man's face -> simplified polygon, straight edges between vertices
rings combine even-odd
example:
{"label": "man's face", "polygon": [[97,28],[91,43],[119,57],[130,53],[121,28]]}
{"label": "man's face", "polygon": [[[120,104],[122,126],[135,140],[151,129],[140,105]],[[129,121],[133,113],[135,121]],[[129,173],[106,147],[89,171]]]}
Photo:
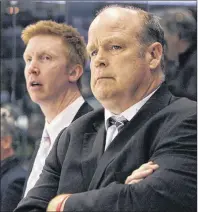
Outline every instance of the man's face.
{"label": "man's face", "polygon": [[61,101],[66,93],[68,89],[69,85],[68,77],[68,70],[66,70],[68,63],[66,56],[66,46],[63,42],[61,38],[57,36],[47,35],[38,35],[31,38],[27,45],[26,49],[24,53],[25,67],[25,76],[27,89],[29,93],[32,100],[38,104],[48,103],[56,101]]}
{"label": "man's face", "polygon": [[141,49],[139,41],[137,39],[137,33],[140,28],[140,21],[134,13],[134,17],[125,15],[126,16],[120,16],[113,11],[110,13],[105,13],[96,18],[90,26],[88,37],[88,44],[87,48],[91,61],[90,65],[91,69],[91,86],[93,93],[98,100],[104,105],[109,101],[116,103],[119,103],[132,100],[137,97],[138,93],[136,91],[142,83],[146,82],[148,75],[148,70],[149,68],[144,57],[140,57],[140,51]]}

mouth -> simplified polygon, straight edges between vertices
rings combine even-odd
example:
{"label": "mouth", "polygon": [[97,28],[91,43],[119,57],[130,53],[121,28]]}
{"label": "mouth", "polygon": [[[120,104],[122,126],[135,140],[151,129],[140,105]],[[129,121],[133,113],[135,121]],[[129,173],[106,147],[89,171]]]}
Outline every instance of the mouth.
{"label": "mouth", "polygon": [[100,82],[101,80],[101,82],[104,81],[105,82],[106,81],[113,80],[113,77],[98,77],[96,80],[96,82]]}
{"label": "mouth", "polygon": [[98,77],[97,80],[106,79],[112,79],[112,77]]}
{"label": "mouth", "polygon": [[39,87],[43,85],[39,82],[37,81],[31,81],[29,84],[30,87],[38,87],[39,85]]}

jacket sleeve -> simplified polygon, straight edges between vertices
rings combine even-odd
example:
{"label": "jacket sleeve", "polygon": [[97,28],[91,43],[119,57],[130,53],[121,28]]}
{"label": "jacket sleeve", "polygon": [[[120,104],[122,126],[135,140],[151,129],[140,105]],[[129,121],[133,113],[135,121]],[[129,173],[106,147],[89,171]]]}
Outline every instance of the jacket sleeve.
{"label": "jacket sleeve", "polygon": [[164,132],[162,136],[155,139],[159,139],[152,155],[151,159],[158,164],[160,168],[156,170],[153,174],[147,177],[142,181],[136,184],[126,185],[115,182],[112,183],[106,187],[81,193],[77,193],[68,198],[63,211],[90,211],[94,212],[103,211],[103,212],[114,211],[151,212],[174,212],[178,211],[183,212],[192,212],[196,211],[196,181],[197,177],[196,172],[197,163],[196,156],[196,139],[197,135],[196,130],[196,115],[183,119],[180,123],[170,123],[167,128],[164,128]]}
{"label": "jacket sleeve", "polygon": [[[63,130],[58,136],[50,153],[47,158],[42,172],[38,180],[35,185],[28,193],[26,197],[21,200],[14,212],[46,211],[47,206],[49,202],[57,193],[62,164],[66,153],[67,151],[67,142],[65,142],[65,137],[67,137],[69,141],[69,136],[65,136],[67,135],[67,130]],[[64,140],[64,144],[63,146],[61,145]]]}

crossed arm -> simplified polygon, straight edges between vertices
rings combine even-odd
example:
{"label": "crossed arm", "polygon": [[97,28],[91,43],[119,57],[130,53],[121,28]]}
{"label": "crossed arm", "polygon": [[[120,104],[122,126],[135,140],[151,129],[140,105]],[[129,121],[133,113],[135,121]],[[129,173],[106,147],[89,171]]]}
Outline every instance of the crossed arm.
{"label": "crossed arm", "polygon": [[[110,211],[108,210],[117,211],[148,211],[173,212],[177,211],[184,212],[191,212],[196,210],[196,131],[196,121],[192,117],[169,130],[170,132],[164,133],[164,138],[160,138],[166,140],[154,154],[151,160],[152,160],[161,167],[153,173],[148,169],[143,172],[136,171],[125,180],[125,185],[114,182],[108,185],[107,187],[80,193],[62,195],[54,198],[48,205],[48,212],[52,209],[63,211]],[[149,177],[143,178],[148,175]]]}
{"label": "crossed arm", "polygon": [[[137,169],[132,172],[131,175],[129,175],[125,181],[125,184],[134,184],[140,182],[160,167],[152,161],[149,161],[149,162],[142,165]],[[58,211],[62,212],[64,210],[64,206],[67,200],[72,194],[61,194],[52,199],[48,205],[47,211],[49,212],[52,211]]]}

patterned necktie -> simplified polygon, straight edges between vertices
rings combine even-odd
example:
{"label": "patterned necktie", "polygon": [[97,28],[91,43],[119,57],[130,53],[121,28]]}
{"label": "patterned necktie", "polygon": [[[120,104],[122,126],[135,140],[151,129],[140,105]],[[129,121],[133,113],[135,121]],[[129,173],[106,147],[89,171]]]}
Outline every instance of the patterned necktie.
{"label": "patterned necktie", "polygon": [[29,190],[33,188],[39,178],[40,175],[43,169],[45,162],[46,159],[49,153],[51,144],[50,138],[48,134],[46,129],[44,129],[40,145],[39,149],[36,156],[32,170],[30,175],[28,179],[27,186],[25,192],[24,197],[26,196]]}
{"label": "patterned necktie", "polygon": [[128,121],[127,119],[122,116],[120,117],[113,117],[115,116],[108,118],[107,127],[107,133],[105,147],[105,151],[111,142],[123,128],[124,126]]}
{"label": "patterned necktie", "polygon": [[120,117],[113,117],[115,116],[109,118],[109,126],[114,125],[115,125],[118,130],[119,133],[121,130],[128,121],[127,119],[122,116]]}

